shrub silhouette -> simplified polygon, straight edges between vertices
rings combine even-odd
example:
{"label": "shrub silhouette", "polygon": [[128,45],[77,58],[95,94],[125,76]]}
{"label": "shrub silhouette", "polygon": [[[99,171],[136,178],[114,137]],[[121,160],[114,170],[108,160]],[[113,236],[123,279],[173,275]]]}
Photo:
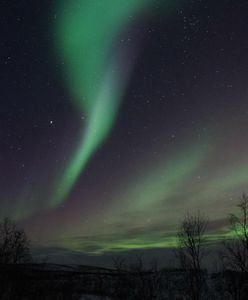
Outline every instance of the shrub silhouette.
{"label": "shrub silhouette", "polygon": [[8,218],[4,218],[4,219],[0,224],[0,264],[15,264],[29,262],[31,259],[30,251],[29,247],[29,243],[25,233],[22,229],[17,228],[16,224]]}

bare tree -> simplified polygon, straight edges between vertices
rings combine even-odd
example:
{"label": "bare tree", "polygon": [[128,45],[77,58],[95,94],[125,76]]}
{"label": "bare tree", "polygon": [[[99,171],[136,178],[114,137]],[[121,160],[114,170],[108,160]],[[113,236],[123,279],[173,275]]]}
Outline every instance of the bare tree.
{"label": "bare tree", "polygon": [[239,212],[238,214],[231,214],[229,218],[230,225],[233,238],[226,241],[224,241],[224,246],[223,259],[226,266],[231,269],[240,272],[248,272],[248,194],[243,194],[240,199],[238,206]]}
{"label": "bare tree", "polygon": [[231,237],[223,241],[223,247],[219,253],[220,257],[222,261],[224,270],[225,270],[224,274],[229,274],[230,279],[228,278],[224,278],[226,290],[234,299],[246,299],[248,290],[248,195],[244,193],[241,197],[239,202],[237,206],[238,212],[229,216],[230,229]]}
{"label": "bare tree", "polygon": [[206,240],[205,233],[208,223],[207,218],[203,214],[198,211],[196,214],[187,213],[180,227],[178,234],[178,246],[175,252],[176,258],[178,259],[180,267],[185,275],[186,290],[192,300],[197,300],[201,299],[203,288],[204,280],[202,264],[203,259],[206,253],[204,250]]}
{"label": "bare tree", "polygon": [[16,224],[6,217],[0,224],[0,263],[5,264],[15,264],[30,261],[31,257],[29,247],[29,243],[26,236],[25,232],[22,230],[17,228]]}

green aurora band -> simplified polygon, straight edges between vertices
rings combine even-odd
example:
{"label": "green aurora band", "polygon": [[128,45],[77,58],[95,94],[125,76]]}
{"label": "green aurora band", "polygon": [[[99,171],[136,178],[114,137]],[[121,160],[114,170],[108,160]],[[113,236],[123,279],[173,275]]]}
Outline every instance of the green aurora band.
{"label": "green aurora band", "polygon": [[[187,210],[193,212],[200,209],[211,216],[210,222],[224,219],[236,207],[236,202],[230,202],[230,196],[236,200],[248,180],[248,162],[235,168],[228,167],[220,173],[214,171],[210,179],[204,180],[197,179],[197,174],[206,168],[209,163],[208,159],[211,153],[209,142],[184,149],[183,154],[179,152],[164,161],[159,160],[156,165],[145,165],[139,177],[134,176],[127,184],[128,188],[124,185],[113,197],[113,204],[107,212],[102,212],[102,218],[108,220],[103,224],[98,215],[87,224],[83,224],[78,232],[78,224],[69,226],[55,242],[56,246],[77,252],[93,255],[101,255],[106,253],[119,252],[138,249],[154,249],[175,247],[177,243],[176,235],[178,226]],[[225,224],[225,222],[213,227],[207,234],[208,243],[214,243],[234,235]],[[71,236],[71,232],[77,232],[76,236]]]}
{"label": "green aurora band", "polygon": [[[58,2],[58,11],[55,29],[57,38],[56,47],[60,58],[64,63],[65,67],[64,72],[70,90],[73,96],[73,102],[80,114],[85,117],[86,124],[82,124],[82,136],[69,162],[58,181],[55,195],[52,196],[52,206],[56,206],[64,200],[68,195],[71,189],[93,155],[109,135],[115,121],[130,72],[126,70],[122,70],[122,49],[115,55],[111,54],[112,49],[119,37],[127,28],[131,20],[141,14],[145,13],[148,8],[153,8],[160,0],[155,1],[147,0],[82,0],[68,1],[62,0]],[[168,0],[162,3],[166,8],[168,4],[176,3]]]}
{"label": "green aurora band", "polygon": [[[176,228],[186,210],[190,208],[197,208],[206,206],[213,214],[214,220],[224,218],[229,211],[223,209],[221,201],[230,195],[235,196],[237,191],[244,187],[248,179],[248,163],[237,165],[232,168],[227,167],[225,171],[212,170],[206,180],[197,180],[197,173],[207,169],[208,160],[212,154],[209,145],[215,142],[211,139],[202,145],[193,142],[193,147],[187,147],[172,157],[166,157],[159,160],[158,164],[145,166],[140,175],[130,179],[130,182],[113,196],[113,204],[107,212],[103,212],[108,222],[104,228],[101,223],[97,224],[97,220],[88,223],[90,228],[96,223],[93,236],[87,236],[87,225],[82,225],[82,235],[78,238],[71,237],[71,232],[75,232],[74,224],[62,229],[60,239],[54,237],[56,245],[67,249],[90,254],[101,254],[109,252],[126,250],[173,247],[176,245]],[[72,96],[72,102],[79,114],[86,118],[82,123],[81,136],[69,160],[57,182],[51,205],[55,207],[65,200],[80,175],[94,154],[98,150],[109,135],[116,119],[131,70],[123,70],[123,49],[117,47],[113,55],[114,49],[123,34],[133,20],[138,16],[144,14],[161,0],[77,0],[73,1],[59,0],[55,30],[57,39],[56,47],[60,60],[64,62],[64,76]],[[221,239],[233,234],[224,227],[220,227],[209,234],[209,242]],[[176,1],[164,0],[167,4],[175,6]],[[157,230],[163,226],[165,218],[168,222],[164,230]],[[157,219],[150,218],[153,212]],[[168,12],[166,4],[163,13]],[[135,232],[130,234],[130,227]]]}

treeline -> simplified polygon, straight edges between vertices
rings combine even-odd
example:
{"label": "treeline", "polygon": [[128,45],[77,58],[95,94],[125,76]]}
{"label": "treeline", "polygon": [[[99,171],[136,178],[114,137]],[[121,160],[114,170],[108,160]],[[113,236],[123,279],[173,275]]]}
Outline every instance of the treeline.
{"label": "treeline", "polygon": [[[246,300],[248,293],[248,196],[243,193],[238,204],[237,214],[232,214],[228,217],[230,230],[226,238],[218,243],[218,248],[213,250],[209,227],[211,223],[206,215],[200,211],[193,213],[188,211],[178,229],[177,238],[177,246],[174,250],[174,258],[177,262],[177,269],[159,269],[155,262],[147,268],[142,258],[137,256],[135,262],[129,263],[119,257],[113,257],[113,269],[99,269],[86,271],[78,268],[68,271],[52,269],[46,264],[34,264],[31,257],[30,244],[24,231],[13,222],[6,218],[0,223],[0,299],[62,299],[77,299],[86,294],[98,295],[98,299],[125,300],[162,300],[169,299],[182,300],[225,299]],[[209,272],[207,266],[209,258],[217,256],[221,268],[217,273]]]}
{"label": "treeline", "polygon": [[[211,253],[211,242],[208,237],[207,232],[209,221],[207,217],[199,211],[195,214],[187,213],[180,227],[178,234],[178,246],[175,250],[175,256],[179,263],[179,265],[183,272],[187,288],[184,290],[190,299],[197,300],[202,298],[206,291],[206,272],[203,272],[205,266],[204,261]],[[247,279],[248,265],[248,196],[243,194],[238,205],[238,213],[229,215],[229,235],[219,244],[218,257],[222,265],[222,271],[234,271],[238,277],[238,288],[236,288],[237,284],[236,279],[229,283],[229,290],[231,285],[235,291],[234,294],[232,299],[248,299],[248,283]]]}

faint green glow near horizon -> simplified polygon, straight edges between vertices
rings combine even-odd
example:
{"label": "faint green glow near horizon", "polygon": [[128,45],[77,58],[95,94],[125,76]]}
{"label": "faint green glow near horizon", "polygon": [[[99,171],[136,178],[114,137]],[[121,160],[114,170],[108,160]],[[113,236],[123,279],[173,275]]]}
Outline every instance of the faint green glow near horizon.
{"label": "faint green glow near horizon", "polygon": [[[129,184],[127,192],[123,194],[123,197],[116,197],[114,204],[110,209],[106,216],[108,223],[103,225],[98,219],[98,223],[93,235],[89,236],[84,234],[79,238],[63,238],[59,241],[56,241],[58,245],[72,251],[93,255],[101,255],[113,252],[123,252],[133,250],[172,248],[177,246],[177,229],[184,216],[189,208],[191,213],[205,202],[211,206],[213,205],[207,194],[208,189],[219,196],[230,189],[237,187],[248,179],[247,164],[241,165],[235,169],[229,172],[227,176],[222,177],[220,173],[204,184],[199,183],[200,192],[196,203],[192,205],[191,198],[195,193],[194,186],[187,186],[189,178],[196,176],[198,171],[203,169],[207,162],[206,160],[209,154],[207,144],[200,147],[194,147],[184,151],[183,155],[175,155],[173,160],[168,164],[162,163],[145,168],[139,180]],[[235,235],[228,226],[221,225],[221,226],[206,232],[207,243],[214,243],[218,241],[235,237]],[[210,215],[210,222],[228,217],[230,213],[236,210],[236,202],[232,207],[225,210],[221,216],[215,217],[219,214],[218,207],[211,207],[217,212]],[[178,204],[176,211],[172,211],[175,200],[180,200]],[[69,235],[74,231],[71,227]],[[121,189],[120,195],[124,192]],[[124,216],[121,213],[126,212]]]}
{"label": "faint green glow near horizon", "polygon": [[[130,238],[126,237],[118,237],[114,235],[104,236],[105,240],[104,240],[99,236],[92,239],[92,240],[87,237],[83,238],[79,241],[76,239],[65,239],[57,241],[56,245],[65,249],[83,254],[90,255],[100,256],[105,254],[125,252],[135,250],[168,249],[172,249],[178,247],[178,241],[176,233],[169,235],[165,233],[160,232],[155,238],[153,233],[151,233],[146,236],[142,236]],[[219,230],[218,233],[206,233],[205,237],[206,241],[206,245],[210,245],[221,240],[229,239],[233,236],[224,230]]]}

